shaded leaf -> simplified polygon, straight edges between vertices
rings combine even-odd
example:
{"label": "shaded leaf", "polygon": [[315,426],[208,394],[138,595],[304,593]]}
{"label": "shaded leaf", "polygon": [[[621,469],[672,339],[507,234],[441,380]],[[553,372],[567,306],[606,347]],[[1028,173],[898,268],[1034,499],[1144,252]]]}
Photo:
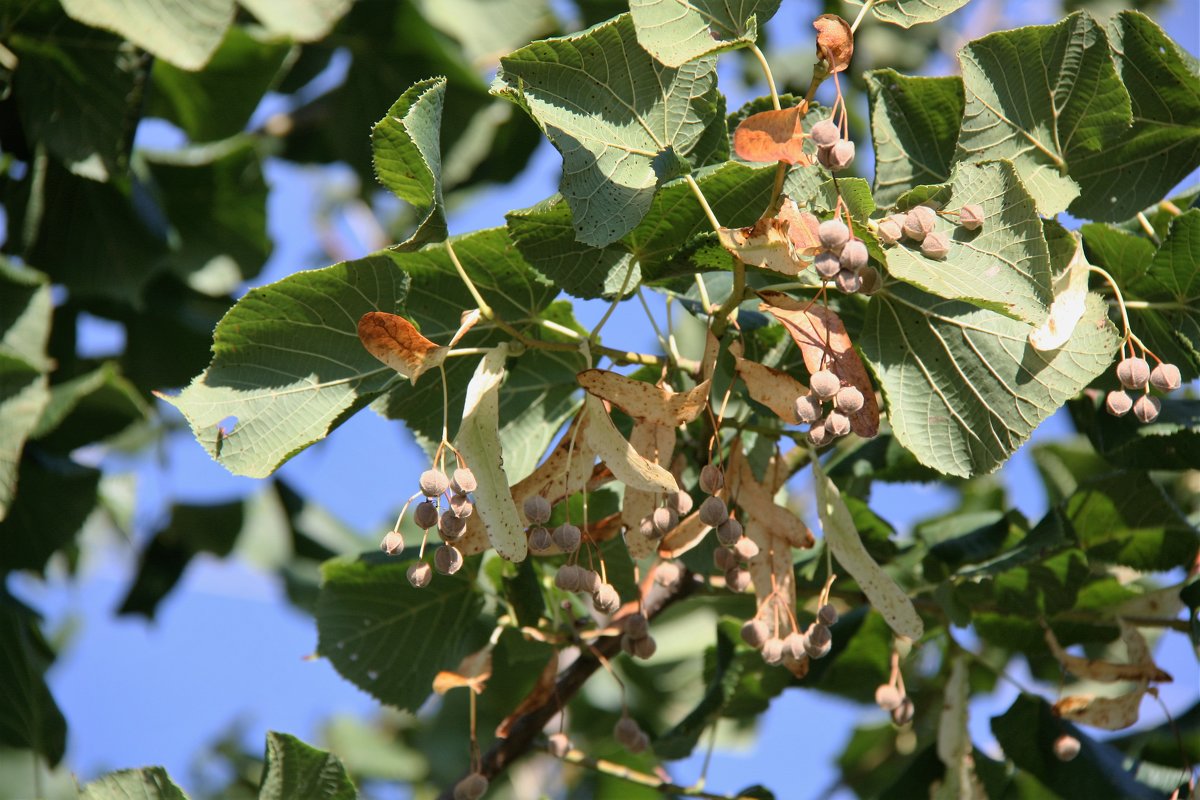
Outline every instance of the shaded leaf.
{"label": "shaded leaf", "polygon": [[340,760],[332,754],[312,747],[291,735],[268,731],[267,736],[264,772],[258,796],[261,800],[289,800],[294,797],[309,800],[356,800],[358,795]]}
{"label": "shaded leaf", "polygon": [[18,475],[18,491],[0,527],[0,573],[14,569],[42,570],[51,554],[71,541],[97,504],[97,491],[101,475],[100,470],[81,465],[71,460],[28,446],[21,460]]}
{"label": "shaded leaf", "polygon": [[1066,268],[1055,281],[1054,296],[1046,320],[1029,334],[1029,342],[1034,348],[1043,351],[1055,350],[1066,344],[1086,310],[1086,302],[1088,291],[1089,266],[1083,254],[1082,241],[1076,244],[1075,253]]}
{"label": "shaded leaf", "polygon": [[30,270],[18,269],[0,260],[0,351],[0,521],[5,518],[16,493],[20,458],[26,440],[37,424],[50,398],[46,373],[50,366],[45,350],[49,337],[52,310],[49,284],[43,276]]}
{"label": "shaded leaf", "polygon": [[11,748],[27,748],[43,756],[51,766],[58,764],[64,755],[66,743],[66,722],[45,680],[45,672],[53,660],[53,653],[43,638],[33,613],[6,596],[0,599],[0,651],[5,655],[0,660],[0,682],[6,689],[0,693],[0,742]]}

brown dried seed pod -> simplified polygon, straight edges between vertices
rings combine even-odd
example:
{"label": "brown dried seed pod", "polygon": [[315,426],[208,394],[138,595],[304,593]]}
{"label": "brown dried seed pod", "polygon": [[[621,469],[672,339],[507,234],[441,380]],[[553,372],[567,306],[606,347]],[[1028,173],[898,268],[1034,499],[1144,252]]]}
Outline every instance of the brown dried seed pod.
{"label": "brown dried seed pod", "polygon": [[832,146],[826,146],[824,147],[818,147],[817,154],[817,161],[822,167],[831,168]]}
{"label": "brown dried seed pod", "polygon": [[834,281],[838,290],[847,294],[853,294],[858,292],[861,287],[862,283],[861,277],[855,272],[844,269],[836,274]]}
{"label": "brown dried seed pod", "polygon": [[811,424],[821,417],[822,411],[822,402],[812,394],[799,395],[794,403],[794,408],[799,419],[803,423]]}
{"label": "brown dried seed pod", "polygon": [[716,527],[716,535],[719,542],[723,545],[728,547],[732,547],[742,538],[743,532],[743,526],[736,518],[730,517]]}
{"label": "brown dried seed pod", "polygon": [[903,228],[904,236],[915,243],[921,243],[929,233],[933,231],[936,223],[936,213],[927,206],[917,206],[907,212]]}
{"label": "brown dried seed pod", "polygon": [[644,637],[632,639],[632,655],[637,658],[643,660],[648,660],[653,657],[657,649],[656,642],[652,636],[648,635]]}
{"label": "brown dried seed pod", "polygon": [[413,516],[415,524],[422,529],[427,530],[434,527],[438,523],[439,513],[437,506],[430,500],[425,500],[415,506]]}
{"label": "brown dried seed pod", "polygon": [[1150,377],[1150,368],[1145,359],[1138,357],[1120,359],[1116,367],[1116,376],[1123,386],[1130,389],[1141,389],[1145,387]]}
{"label": "brown dried seed pod", "polygon": [[551,515],[552,509],[550,504],[545,498],[540,495],[531,495],[523,501],[523,509],[525,517],[531,524],[540,525],[548,521]]}
{"label": "brown dried seed pod", "polygon": [[568,553],[573,552],[578,549],[581,541],[581,532],[579,528],[569,523],[564,523],[553,530],[552,537],[554,542],[563,552]]}
{"label": "brown dried seed pod", "polygon": [[830,119],[824,119],[814,124],[810,131],[810,135],[814,143],[819,147],[832,147],[840,138],[840,132],[838,126]]}
{"label": "brown dried seed pod", "polygon": [[667,507],[660,507],[655,510],[652,515],[653,526],[656,532],[656,538],[661,537],[676,527],[679,521],[679,514],[673,508]]}
{"label": "brown dried seed pod", "polygon": [[411,586],[415,588],[424,588],[431,582],[432,576],[432,570],[428,563],[422,562],[417,562],[407,567],[406,576]]}
{"label": "brown dried seed pod", "polygon": [[382,551],[389,556],[394,556],[403,550],[405,544],[402,534],[394,530],[390,530],[383,538],[380,546]]}
{"label": "brown dried seed pod", "polygon": [[605,614],[613,614],[620,608],[621,602],[619,594],[615,588],[610,584],[606,583],[602,583],[592,592],[593,604],[598,612]]}
{"label": "brown dried seed pod", "polygon": [[435,550],[434,555],[434,565],[438,572],[447,575],[452,575],[459,571],[463,565],[464,560],[461,552],[451,545],[442,545]]}
{"label": "brown dried seed pod", "polygon": [[840,379],[831,370],[823,369],[812,374],[810,381],[810,387],[813,394],[821,401],[826,401],[834,398],[841,387]]}
{"label": "brown dried seed pod", "polygon": [[882,684],[875,690],[875,702],[882,710],[890,712],[899,707],[902,703],[903,697],[897,687],[890,684]]}
{"label": "brown dried seed pod", "polygon": [[561,590],[569,592],[576,592],[579,588],[579,580],[582,570],[574,565],[568,564],[563,564],[557,569],[555,577],[555,586]]}
{"label": "brown dried seed pod", "polygon": [[454,800],[479,800],[487,791],[489,783],[486,777],[480,773],[471,773],[459,781],[455,786],[453,792]]}
{"label": "brown dried seed pod", "polygon": [[699,510],[698,515],[701,522],[711,527],[716,527],[729,518],[728,508],[724,500],[718,497],[710,496],[703,501]]}
{"label": "brown dried seed pod", "polygon": [[1161,401],[1156,397],[1152,395],[1141,395],[1134,401],[1132,410],[1135,417],[1142,423],[1150,423],[1156,420],[1161,410]]}
{"label": "brown dried seed pod", "polygon": [[841,271],[842,267],[839,257],[834,253],[830,251],[823,251],[814,258],[813,265],[816,272],[822,277],[828,279],[832,279]]}
{"label": "brown dried seed pod", "polygon": [[826,430],[831,436],[838,437],[844,436],[849,433],[851,428],[849,418],[844,414],[839,411],[833,411],[826,417],[825,424]]}
{"label": "brown dried seed pod", "polygon": [[820,659],[827,655],[831,650],[832,637],[829,627],[819,623],[814,623],[808,627],[805,634],[806,642],[806,654],[812,659]]}
{"label": "brown dried seed pod", "polygon": [[442,471],[435,469],[431,469],[423,472],[419,478],[419,486],[421,493],[430,498],[436,497],[441,495],[447,491],[449,487],[449,479]]}
{"label": "brown dried seed pod", "polygon": [[785,657],[791,655],[791,658],[798,660],[805,658],[807,654],[806,647],[806,639],[804,635],[796,631],[792,631],[783,640]]}
{"label": "brown dried seed pod", "polygon": [[841,266],[846,270],[856,272],[867,265],[869,256],[867,248],[864,242],[859,239],[854,239],[846,243],[841,252],[840,257]]}
{"label": "brown dried seed pod", "polygon": [[1177,366],[1166,362],[1162,362],[1155,366],[1149,375],[1149,381],[1152,386],[1164,392],[1170,392],[1179,388],[1181,384],[1181,372]]}
{"label": "brown dried seed pod", "polygon": [[631,718],[627,715],[623,714],[614,726],[613,732],[613,736],[616,741],[626,747],[642,733],[640,726]]}
{"label": "brown dried seed pod", "polygon": [[441,537],[444,541],[451,542],[456,541],[464,535],[466,527],[466,523],[465,519],[458,516],[451,510],[448,509],[441,514],[438,523],[438,531]]}
{"label": "brown dried seed pod", "polygon": [[782,662],[784,657],[784,641],[776,637],[771,637],[763,645],[760,652],[765,663],[772,665],[776,665]]}
{"label": "brown dried seed pod", "polygon": [[649,539],[656,539],[661,536],[655,528],[652,513],[641,518],[638,527],[639,534],[644,538]]}
{"label": "brown dried seed pod", "polygon": [[1105,406],[1108,413],[1113,416],[1120,417],[1128,413],[1133,408],[1133,400],[1124,390],[1114,390],[1107,393],[1105,401]]}
{"label": "brown dried seed pod", "polygon": [[548,552],[553,546],[553,540],[549,531],[545,528],[541,526],[536,526],[530,530],[528,541],[528,546],[531,551],[535,553],[541,553]]}
{"label": "brown dried seed pod", "polygon": [[737,541],[733,548],[734,553],[739,560],[743,562],[747,562],[759,554],[759,548],[751,539],[743,537]]}
{"label": "brown dried seed pod", "polygon": [[690,494],[681,490],[676,492],[667,494],[666,503],[668,507],[673,509],[680,516],[685,516],[693,509],[694,502]]}
{"label": "brown dried seed pod", "polygon": [[678,584],[682,577],[682,569],[675,561],[665,561],[660,563],[655,571],[654,576],[655,582],[661,586],[669,588]]}
{"label": "brown dried seed pod", "polygon": [[727,570],[725,575],[727,587],[732,591],[736,593],[744,592],[751,585],[751,576],[748,570],[740,567],[736,567]]}
{"label": "brown dried seed pod", "polygon": [[634,613],[625,618],[624,623],[624,628],[626,635],[633,639],[637,639],[644,638],[649,635],[649,624],[647,619],[643,613]]}
{"label": "brown dried seed pod", "polygon": [[466,494],[453,494],[450,499],[450,509],[457,518],[465,519],[473,514],[474,504]]}
{"label": "brown dried seed pod", "polygon": [[707,494],[714,494],[724,486],[724,479],[722,470],[719,466],[712,464],[706,464],[701,469],[698,482],[700,489]]}
{"label": "brown dried seed pod", "polygon": [[649,736],[644,732],[642,732],[635,743],[631,744],[628,748],[629,752],[633,754],[637,754],[642,752],[649,748],[650,744]]}
{"label": "brown dried seed pod", "polygon": [[891,716],[894,723],[899,726],[910,724],[915,713],[915,707],[911,699],[906,696],[902,700],[899,706],[891,711]]}
{"label": "brown dried seed pod", "polygon": [[859,270],[858,274],[861,282],[859,293],[866,296],[872,296],[878,292],[882,285],[882,278],[879,271],[870,265]]}
{"label": "brown dried seed pod", "polygon": [[886,246],[895,244],[904,236],[904,226],[906,219],[906,215],[902,214],[894,214],[880,220],[877,225],[876,232],[878,238],[881,243]]}
{"label": "brown dried seed pod", "polygon": [[1076,738],[1067,734],[1062,734],[1053,742],[1053,750],[1056,758],[1061,761],[1068,762],[1072,760],[1078,756],[1081,749],[1081,742]]}
{"label": "brown dried seed pod", "polygon": [[981,204],[966,204],[960,210],[959,222],[962,227],[968,230],[976,230],[982,227],[984,222],[984,213]]}
{"label": "brown dried seed pod", "polygon": [[950,246],[950,239],[945,233],[936,231],[927,234],[921,242],[920,247],[922,254],[928,258],[938,260],[944,259],[948,254]]}
{"label": "brown dried seed pod", "polygon": [[826,626],[831,626],[837,623],[839,616],[837,609],[832,604],[826,603],[819,608],[817,616],[820,623]]}
{"label": "brown dried seed pod", "polygon": [[744,623],[740,631],[742,639],[750,646],[756,649],[762,648],[770,637],[770,632],[766,623],[758,619],[751,619]]}
{"label": "brown dried seed pod", "polygon": [[818,231],[818,238],[823,246],[834,253],[839,253],[849,240],[851,230],[839,219],[835,218],[821,222]]}
{"label": "brown dried seed pod", "polygon": [[577,567],[577,580],[578,590],[586,593],[593,594],[598,591],[603,584],[603,581],[599,573],[594,570],[581,567]]}
{"label": "brown dried seed pod", "polygon": [[819,447],[823,446],[832,440],[833,436],[828,431],[823,420],[819,420],[811,426],[807,434],[808,441],[815,447]]}
{"label": "brown dried seed pod", "polygon": [[561,732],[557,732],[548,736],[548,744],[547,748],[550,754],[558,758],[562,758],[568,754],[572,748],[571,743],[567,735]]}
{"label": "brown dried seed pod", "polygon": [[828,158],[829,163],[828,168],[835,172],[843,170],[849,167],[852,163],[855,157],[856,148],[854,141],[843,139],[836,142],[830,150]]}
{"label": "brown dried seed pod", "polygon": [[714,566],[719,570],[723,572],[737,567],[738,563],[737,558],[731,547],[723,547],[714,548],[713,557]]}
{"label": "brown dried seed pod", "polygon": [[834,399],[834,405],[837,410],[845,414],[852,414],[862,409],[865,401],[862,393],[856,386],[846,386],[839,389]]}
{"label": "brown dried seed pod", "polygon": [[478,485],[475,477],[472,471],[468,468],[459,468],[454,471],[450,486],[453,493],[461,495],[476,491]]}

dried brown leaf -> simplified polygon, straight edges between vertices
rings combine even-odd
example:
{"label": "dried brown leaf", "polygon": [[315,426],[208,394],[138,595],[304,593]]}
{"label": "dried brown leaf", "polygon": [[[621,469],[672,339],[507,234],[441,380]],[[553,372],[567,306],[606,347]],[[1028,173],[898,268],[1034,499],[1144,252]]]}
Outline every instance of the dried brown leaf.
{"label": "dried brown leaf", "polygon": [[1076,695],[1064,697],[1053,705],[1052,710],[1055,715],[1074,722],[1108,730],[1120,730],[1131,726],[1138,721],[1140,703],[1146,692],[1142,687],[1137,690],[1114,697],[1097,697],[1090,695]]}
{"label": "dried brown leaf", "polygon": [[370,354],[414,383],[424,372],[441,364],[450,348],[438,345],[424,337],[413,324],[403,317],[385,312],[374,311],[365,313],[358,321],[357,330],[361,343]]}
{"label": "dried brown leaf", "polygon": [[810,373],[826,368],[834,372],[842,381],[859,389],[864,397],[863,409],[850,416],[852,431],[862,438],[871,438],[878,433],[880,411],[869,375],[856,351],[844,326],[837,314],[827,307],[812,303],[802,303],[784,294],[776,292],[760,292],[760,310],[769,312],[781,322],[799,347],[806,366]]}
{"label": "dried brown leaf", "polygon": [[601,400],[595,395],[588,393],[585,398],[585,412],[591,419],[586,434],[591,447],[617,479],[629,487],[646,491],[663,493],[678,491],[678,485],[671,473],[661,466],[639,455],[630,443],[621,434],[613,423]]}
{"label": "dried brown leaf", "polygon": [[817,32],[817,54],[826,61],[830,74],[847,70],[853,54],[853,34],[850,24],[836,14],[823,14],[813,21],[813,26]]}
{"label": "dried brown leaf", "polygon": [[641,381],[607,370],[591,369],[578,373],[577,380],[587,392],[613,404],[635,419],[673,427],[690,422],[700,414],[707,401],[710,384],[706,381],[685,392],[677,393],[669,386]]}
{"label": "dried brown leaf", "polygon": [[447,346],[453,348],[469,330],[475,326],[482,318],[482,314],[480,310],[476,308],[463,311],[460,317],[460,326],[450,341]]}
{"label": "dried brown leaf", "polygon": [[[1052,710],[1057,715],[1075,722],[1109,730],[1119,730],[1137,723],[1141,701],[1146,694],[1154,692],[1150,687],[1151,682],[1170,681],[1172,677],[1155,666],[1146,639],[1135,626],[1117,619],[1130,664],[1122,665],[1079,658],[1065,654],[1048,628],[1046,639],[1051,650],[1067,670],[1079,676],[1103,681],[1128,680],[1126,668],[1137,667],[1136,689],[1115,697],[1097,697],[1085,694],[1064,697],[1053,706]],[[1119,677],[1109,677],[1116,671]]]}
{"label": "dried brown leaf", "polygon": [[675,558],[689,551],[699,545],[710,528],[699,520],[699,513],[698,509],[681,519],[677,526],[665,535],[658,543],[658,553],[663,558]]}
{"label": "dried brown leaf", "polygon": [[787,109],[766,111],[753,114],[744,119],[734,131],[733,142],[734,150],[739,158],[752,162],[784,162],[788,164],[807,165],[811,163],[807,155],[803,154],[803,118],[806,111],[806,104],[802,103]]}
{"label": "dried brown leaf", "polygon": [[793,200],[787,197],[776,215],[761,218],[752,226],[741,228],[720,228],[717,237],[726,249],[745,264],[787,275],[796,275],[809,265],[805,257],[815,255],[821,247],[817,234],[821,221],[809,211],[801,212]]}
{"label": "dried brown leaf", "polygon": [[778,213],[777,217],[787,223],[788,236],[797,255],[804,256],[815,256],[823,247],[819,238],[819,229],[821,221],[816,215],[809,211],[801,211],[795,201],[790,198],[785,198]]}
{"label": "dried brown leaf", "polygon": [[735,360],[736,372],[745,384],[750,395],[754,400],[768,407],[786,424],[799,424],[799,419],[796,413],[794,400],[799,396],[808,392],[807,388],[799,381],[784,371],[744,358],[741,343],[735,342],[730,345],[729,349]]}
{"label": "dried brown leaf", "polygon": [[1132,681],[1171,682],[1173,678],[1150,659],[1144,638],[1134,627],[1122,622],[1122,637],[1125,642],[1131,663],[1117,663],[1096,659],[1090,659],[1070,654],[1063,649],[1051,629],[1047,626],[1043,634],[1051,652],[1067,672],[1077,677],[1102,682]]}
{"label": "dried brown leaf", "polygon": [[484,649],[466,656],[454,671],[440,671],[435,677],[433,683],[433,691],[441,696],[453,688],[468,687],[478,694],[483,692],[487,679],[492,675],[492,647],[489,643]]}
{"label": "dried brown leaf", "polygon": [[773,536],[779,537],[791,547],[802,548],[812,547],[814,540],[811,532],[802,519],[789,509],[775,503],[775,494],[786,480],[786,470],[780,459],[773,459],[769,468],[774,473],[769,473],[765,483],[758,481],[749,463],[736,447],[730,457],[726,477],[731,497],[749,519],[758,521],[770,531]]}

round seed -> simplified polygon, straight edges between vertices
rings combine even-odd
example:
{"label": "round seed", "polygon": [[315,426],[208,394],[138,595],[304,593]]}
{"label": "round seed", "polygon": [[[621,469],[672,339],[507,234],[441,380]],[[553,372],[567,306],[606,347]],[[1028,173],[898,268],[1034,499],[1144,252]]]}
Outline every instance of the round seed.
{"label": "round seed", "polygon": [[453,793],[454,800],[478,800],[487,792],[489,782],[481,773],[473,773],[466,776],[455,785]]}
{"label": "round seed", "polygon": [[826,626],[831,626],[837,623],[839,616],[837,609],[831,604],[827,603],[819,608],[817,616],[820,623]]}
{"label": "round seed", "polygon": [[1161,409],[1161,401],[1157,397],[1150,395],[1141,395],[1133,403],[1133,412],[1135,417],[1142,423],[1150,423],[1157,419]]}
{"label": "round seed", "polygon": [[789,655],[794,659],[799,660],[806,657],[806,640],[804,635],[794,630],[783,639],[785,656]]}
{"label": "round seed", "polygon": [[893,245],[899,241],[904,235],[904,226],[906,219],[906,215],[902,214],[894,214],[880,220],[877,224],[876,233],[879,240],[885,246]]}
{"label": "round seed", "polygon": [[826,444],[833,438],[827,429],[824,420],[819,420],[811,426],[807,434],[808,441],[815,447],[820,447]]}
{"label": "round seed", "polygon": [[882,284],[882,278],[879,271],[870,265],[859,270],[858,274],[861,282],[859,293],[868,296],[872,296],[878,292]]}
{"label": "round seed", "polygon": [[432,528],[438,523],[439,513],[437,506],[431,500],[425,500],[418,504],[414,509],[413,519],[416,525],[425,530]]}
{"label": "round seed", "polygon": [[660,585],[668,588],[676,585],[680,580],[682,576],[682,569],[678,564],[672,561],[665,561],[660,563],[654,573],[655,581]]}
{"label": "round seed", "polygon": [[811,393],[798,396],[795,401],[794,406],[797,416],[801,422],[810,424],[821,417],[822,409],[822,402]]}
{"label": "round seed", "polygon": [[851,386],[846,386],[839,389],[834,399],[835,408],[839,411],[845,414],[851,414],[861,410],[864,404],[864,397],[861,391],[857,387]]}
{"label": "round seed", "polygon": [[450,499],[450,509],[457,518],[465,519],[473,514],[474,504],[465,494],[453,494]]}
{"label": "round seed", "polygon": [[690,494],[681,490],[676,492],[668,494],[666,502],[668,507],[673,509],[679,516],[685,516],[693,509],[694,502]]}
{"label": "round seed", "polygon": [[852,140],[842,139],[832,146],[828,158],[829,163],[828,168],[832,171],[840,171],[849,167],[853,161],[855,156],[855,144]]}
{"label": "round seed", "polygon": [[720,467],[713,464],[706,464],[701,470],[698,483],[702,491],[710,495],[715,493],[721,489],[724,485],[723,473]]}
{"label": "round seed", "polygon": [[858,274],[849,270],[843,269],[836,274],[834,280],[836,286],[839,291],[848,294],[853,294],[858,292],[862,284],[862,280]]}
{"label": "round seed", "polygon": [[1111,415],[1118,417],[1124,416],[1133,408],[1133,400],[1124,390],[1114,390],[1107,393],[1105,403],[1106,410]]}
{"label": "round seed", "polygon": [[449,479],[442,471],[435,469],[425,470],[420,476],[419,481],[420,491],[427,497],[436,497],[441,495],[447,491],[449,487]]}
{"label": "round seed", "polygon": [[557,569],[555,577],[555,583],[556,587],[564,591],[571,592],[577,591],[580,587],[580,574],[582,570],[574,565],[568,564],[563,564]]}
{"label": "round seed", "polygon": [[744,623],[740,631],[742,639],[750,646],[756,649],[762,648],[766,642],[770,637],[770,633],[768,627],[765,622],[757,619],[752,619]]}
{"label": "round seed", "polygon": [[472,471],[468,468],[458,468],[453,472],[453,476],[450,487],[454,494],[465,494],[476,491],[478,485],[475,477]]}
{"label": "round seed", "polygon": [[740,561],[745,562],[749,561],[759,554],[759,548],[751,539],[743,537],[737,541],[733,548],[734,554]]}
{"label": "round seed", "polygon": [[541,553],[548,552],[553,546],[553,540],[549,531],[545,527],[537,526],[530,530],[528,541],[528,545],[530,550],[535,553]]}
{"label": "round seed", "polygon": [[934,231],[927,234],[921,242],[920,248],[923,255],[931,259],[940,260],[945,258],[949,251],[950,241],[946,233]]}
{"label": "round seed", "polygon": [[571,751],[571,743],[567,735],[561,732],[557,732],[548,736],[548,751],[554,756],[561,759]]}
{"label": "round seed", "polygon": [[428,563],[422,562],[417,562],[407,567],[406,576],[411,586],[415,588],[423,588],[431,582],[432,576],[432,570]]}
{"label": "round seed", "polygon": [[657,649],[656,642],[652,636],[647,636],[632,640],[632,655],[642,660],[648,660],[653,657]]}
{"label": "round seed", "polygon": [[466,523],[464,519],[456,515],[453,511],[448,509],[439,516],[438,526],[438,530],[441,537],[444,541],[451,542],[456,541],[465,534]]}
{"label": "round seed", "polygon": [[875,702],[882,710],[890,712],[897,708],[901,705],[903,698],[898,689],[894,686],[890,684],[882,684],[875,690]]}
{"label": "round seed", "polygon": [[1116,374],[1118,379],[1123,386],[1130,389],[1141,389],[1145,387],[1150,377],[1150,368],[1145,359],[1138,357],[1121,359],[1116,366]]}
{"label": "round seed", "polygon": [[814,258],[813,265],[818,274],[827,279],[833,279],[841,270],[842,266],[840,258],[831,251],[823,251]]}
{"label": "round seed", "polygon": [[832,636],[829,628],[822,624],[816,623],[809,626],[806,632],[806,654],[813,659],[822,658],[828,654],[831,648]]}
{"label": "round seed", "polygon": [[552,511],[550,503],[546,499],[540,495],[531,495],[524,500],[523,505],[523,509],[525,517],[531,524],[540,525],[548,521]]}
{"label": "round seed", "polygon": [[832,147],[840,138],[840,132],[838,126],[830,119],[824,119],[814,124],[810,132],[810,135],[814,143],[820,147]]}
{"label": "round seed", "polygon": [[656,533],[655,538],[661,537],[677,526],[679,521],[679,514],[673,508],[667,507],[659,507],[653,512],[652,519],[654,529]]}
{"label": "round seed", "polygon": [[734,546],[742,537],[743,533],[743,526],[736,518],[730,517],[716,527],[716,535],[719,542],[723,545],[730,547]]}
{"label": "round seed", "polygon": [[825,427],[827,432],[834,437],[839,437],[847,435],[851,430],[850,422],[847,416],[839,411],[833,411],[827,417],[825,421]]}
{"label": "round seed", "polygon": [[1164,392],[1170,392],[1179,388],[1181,384],[1181,373],[1178,367],[1173,364],[1164,362],[1155,366],[1149,375],[1149,381],[1152,386]]}
{"label": "round seed", "polygon": [[729,518],[728,508],[724,500],[718,497],[710,496],[704,500],[700,507],[698,515],[701,522],[711,527],[716,527]]}
{"label": "round seed", "polygon": [[850,232],[845,223],[836,218],[821,222],[818,231],[818,237],[822,245],[829,250],[838,253],[849,240]]}
{"label": "round seed", "polygon": [[402,535],[398,531],[392,530],[387,533],[381,542],[381,550],[386,554],[390,556],[396,555],[404,549],[404,540]]}
{"label": "round seed", "polygon": [[840,257],[840,262],[842,267],[847,270],[856,271],[867,265],[869,256],[867,248],[864,242],[859,239],[854,239],[846,243],[841,252]]}
{"label": "round seed", "polygon": [[727,547],[719,547],[713,550],[713,559],[714,565],[718,570],[725,571],[736,568],[738,564],[736,556],[731,548]]}
{"label": "round seed", "polygon": [[962,227],[968,230],[976,230],[982,227],[984,222],[984,214],[982,206],[978,204],[966,204],[960,210],[959,222]]}
{"label": "round seed", "polygon": [[1063,734],[1056,739],[1053,745],[1054,754],[1057,759],[1064,762],[1068,762],[1077,757],[1081,749],[1081,742],[1076,738],[1067,734]]}
{"label": "round seed", "polygon": [[892,710],[891,714],[894,724],[901,726],[909,724],[912,720],[915,713],[915,707],[911,699],[906,696],[902,700],[899,706]]}
{"label": "round seed", "polygon": [[581,532],[579,528],[569,523],[564,523],[553,530],[552,537],[554,542],[563,552],[568,553],[573,552],[578,549],[581,541]]}
{"label": "round seed", "polygon": [[763,645],[761,649],[761,655],[765,663],[772,665],[777,665],[783,661],[784,653],[784,640],[774,637],[767,640]]}
{"label": "round seed", "polygon": [[739,567],[735,567],[726,571],[726,586],[736,593],[740,593],[746,590],[750,586],[751,580],[751,575],[746,569]]}
{"label": "round seed", "polygon": [[840,379],[831,371],[827,369],[822,369],[812,374],[810,381],[810,387],[813,395],[822,401],[834,398],[841,387]]}
{"label": "round seed", "polygon": [[644,614],[640,613],[634,613],[625,618],[624,623],[625,634],[634,639],[644,638],[649,635],[649,628],[648,621]]}
{"label": "round seed", "polygon": [[619,594],[615,588],[611,584],[601,583],[592,594],[593,602],[594,606],[599,613],[611,614],[617,611],[621,604]]}
{"label": "round seed", "polygon": [[927,206],[917,206],[907,212],[903,226],[904,236],[915,243],[921,243],[928,234],[933,231],[936,223],[936,213]]}
{"label": "round seed", "polygon": [[463,562],[463,557],[460,551],[450,545],[443,545],[438,547],[434,554],[434,565],[438,572],[447,575],[452,575],[461,569]]}

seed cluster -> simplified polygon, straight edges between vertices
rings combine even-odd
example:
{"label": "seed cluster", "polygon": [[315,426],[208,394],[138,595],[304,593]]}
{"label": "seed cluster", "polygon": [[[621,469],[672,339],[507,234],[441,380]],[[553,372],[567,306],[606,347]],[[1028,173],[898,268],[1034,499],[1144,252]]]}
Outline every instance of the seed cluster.
{"label": "seed cluster", "polygon": [[[425,498],[413,508],[413,520],[418,527],[427,532],[435,527],[443,542],[434,553],[434,568],[442,574],[451,575],[460,570],[464,561],[462,553],[453,545],[465,535],[467,518],[474,512],[474,503],[470,495],[477,487],[477,481],[469,467],[456,468],[450,477],[440,469],[432,468],[423,472],[418,479],[419,495]],[[424,588],[432,580],[432,571],[429,565],[419,561],[408,568],[407,577],[413,588]],[[387,555],[398,555],[404,548],[404,540],[398,529],[399,519],[395,528],[387,533],[381,543],[381,548]]]}
{"label": "seed cluster", "polygon": [[622,649],[632,656],[645,660],[653,656],[657,648],[656,642],[650,634],[648,621],[644,614],[639,612],[630,615],[624,619],[624,631],[621,641]]}
{"label": "seed cluster", "polygon": [[791,666],[809,659],[819,659],[828,655],[832,646],[831,626],[838,621],[838,612],[831,604],[825,603],[818,611],[817,618],[802,632],[794,628],[786,631],[777,626],[774,633],[766,621],[756,617],[743,624],[740,633],[744,641],[750,646],[758,650],[766,664]]}
{"label": "seed cluster", "polygon": [[[1132,411],[1135,417],[1142,423],[1149,423],[1156,420],[1161,410],[1161,399],[1149,393],[1151,387],[1167,393],[1181,386],[1181,373],[1176,365],[1160,361],[1152,370],[1144,357],[1124,357],[1116,364],[1116,375],[1123,388],[1111,391],[1106,395],[1105,408],[1110,415],[1121,417]],[[1136,400],[1130,397],[1126,390],[1140,392]]]}
{"label": "seed cluster", "polygon": [[840,291],[848,294],[859,293],[872,296],[882,284],[879,272],[868,264],[869,258],[867,247],[861,239],[855,238],[847,225],[839,219],[835,218],[821,223],[817,233],[823,249],[814,258],[813,267],[823,280],[831,280]]}
{"label": "seed cluster", "polygon": [[459,781],[455,786],[453,792],[454,800],[479,800],[487,791],[489,783],[486,777],[481,773],[476,772],[468,775]]}
{"label": "seed cluster", "polygon": [[842,137],[839,127],[832,119],[825,119],[815,124],[810,131],[810,135],[817,147],[817,159],[820,164],[834,172],[842,171],[849,167],[855,158],[855,145],[853,141]]}
{"label": "seed cluster", "polygon": [[875,702],[881,709],[890,713],[893,723],[900,727],[911,722],[915,713],[915,706],[912,700],[908,697],[901,677],[898,671],[894,671],[891,682],[879,685],[875,692]]}
{"label": "seed cluster", "polygon": [[[880,220],[876,227],[876,234],[880,242],[888,247],[905,241],[918,247],[921,253],[928,258],[938,260],[944,259],[948,255],[950,244],[949,236],[944,232],[935,230],[938,214],[931,206],[919,205],[904,213],[897,213]],[[978,204],[966,204],[957,212],[959,226],[970,231],[980,230],[984,223],[983,208]]]}
{"label": "seed cluster", "polygon": [[751,575],[744,565],[758,554],[759,549],[753,541],[745,537],[742,524],[731,514],[727,504],[718,494],[725,485],[723,471],[716,464],[707,464],[701,469],[699,487],[708,495],[701,504],[698,515],[701,522],[714,529],[720,546],[713,553],[714,566],[725,574],[726,587],[737,593],[745,591],[751,584]]}
{"label": "seed cluster", "polygon": [[633,719],[625,711],[614,727],[613,732],[614,739],[630,752],[636,754],[648,749],[650,741],[648,736]]}
{"label": "seed cluster", "polygon": [[659,507],[640,521],[639,532],[648,539],[659,540],[678,525],[681,518],[691,512],[694,502],[691,496],[687,492],[680,490],[666,495],[663,506]]}
{"label": "seed cluster", "polygon": [[[847,385],[843,386],[840,378],[829,369],[821,369],[811,375],[808,393],[798,396],[794,403],[794,408],[800,421],[809,425],[808,440],[815,446],[820,447],[839,437],[847,435],[851,429],[851,417],[861,411],[866,400],[858,387]],[[826,414],[825,403],[831,404],[831,409]]]}

